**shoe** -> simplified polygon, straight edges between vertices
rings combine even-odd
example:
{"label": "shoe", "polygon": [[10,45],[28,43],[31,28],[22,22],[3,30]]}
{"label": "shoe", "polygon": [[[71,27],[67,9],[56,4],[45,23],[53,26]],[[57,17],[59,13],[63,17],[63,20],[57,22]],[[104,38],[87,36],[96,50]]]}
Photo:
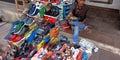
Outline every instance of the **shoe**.
{"label": "shoe", "polygon": [[30,43],[34,40],[37,34],[37,31],[35,29],[28,38],[27,41],[29,43]]}
{"label": "shoe", "polygon": [[24,36],[27,41],[28,38],[34,30],[34,29],[27,31]]}
{"label": "shoe", "polygon": [[32,58],[37,52],[37,49],[32,50],[29,54],[28,57],[28,58]]}
{"label": "shoe", "polygon": [[33,45],[37,45],[43,40],[42,37],[39,37],[35,39],[32,43]]}
{"label": "shoe", "polygon": [[67,37],[63,35],[59,35],[58,39],[59,39],[60,42],[64,42],[68,44],[70,43],[70,42]]}
{"label": "shoe", "polygon": [[77,56],[76,60],[81,60],[82,58],[83,51],[79,51],[78,55]]}
{"label": "shoe", "polygon": [[40,28],[38,29],[37,30],[37,34],[42,35],[44,31],[45,30]]}
{"label": "shoe", "polygon": [[11,35],[9,39],[7,40],[12,41],[17,37],[17,36],[18,35],[15,34]]}
{"label": "shoe", "polygon": [[48,0],[40,0],[43,2],[48,2]]}
{"label": "shoe", "polygon": [[49,1],[53,4],[60,4],[60,0],[51,0]]}
{"label": "shoe", "polygon": [[84,52],[82,55],[82,60],[88,60],[88,56],[89,58],[88,53]]}
{"label": "shoe", "polygon": [[30,30],[34,29],[37,25],[38,24],[34,23],[28,27]]}
{"label": "shoe", "polygon": [[58,53],[64,53],[62,52],[66,49],[67,45],[68,44],[64,44],[61,49],[60,49]]}
{"label": "shoe", "polygon": [[37,2],[36,3],[31,5],[28,11],[28,15],[33,16],[37,15],[39,13],[39,9],[43,8],[43,6],[44,8],[43,3]]}
{"label": "shoe", "polygon": [[54,43],[53,44],[58,42],[58,38],[54,37],[53,36],[50,40],[50,43]]}
{"label": "shoe", "polygon": [[26,28],[25,25],[20,32],[21,33],[18,33],[19,36],[23,35],[29,30],[27,26]]}
{"label": "shoe", "polygon": [[50,36],[48,35],[44,38],[44,42],[45,44],[50,41]]}
{"label": "shoe", "polygon": [[21,22],[16,26],[14,31],[13,32],[14,34],[18,34],[22,29],[24,26],[24,22],[23,21],[19,21]]}
{"label": "shoe", "polygon": [[39,49],[42,48],[44,44],[44,40],[42,40],[37,46],[37,50],[41,50]]}
{"label": "shoe", "polygon": [[30,59],[32,60],[36,60],[40,59],[41,60],[41,59],[37,57],[42,53],[43,50],[41,49],[39,50],[38,50],[36,54]]}
{"label": "shoe", "polygon": [[44,16],[46,9],[45,7],[44,7],[40,9],[39,12],[41,18]]}
{"label": "shoe", "polygon": [[24,38],[23,34],[22,36],[18,36],[18,34],[16,38],[11,41],[13,42],[17,42],[23,39]]}
{"label": "shoe", "polygon": [[29,26],[33,24],[35,21],[34,22],[33,18],[28,18],[27,22],[25,22],[25,25]]}
{"label": "shoe", "polygon": [[79,49],[75,49],[75,51],[71,53],[74,53],[72,57],[73,57],[74,60],[76,59],[79,52]]}
{"label": "shoe", "polygon": [[14,33],[13,32],[16,28],[15,27],[21,22],[18,20],[14,22],[13,22],[9,32],[4,38],[4,39],[9,40],[10,36]]}

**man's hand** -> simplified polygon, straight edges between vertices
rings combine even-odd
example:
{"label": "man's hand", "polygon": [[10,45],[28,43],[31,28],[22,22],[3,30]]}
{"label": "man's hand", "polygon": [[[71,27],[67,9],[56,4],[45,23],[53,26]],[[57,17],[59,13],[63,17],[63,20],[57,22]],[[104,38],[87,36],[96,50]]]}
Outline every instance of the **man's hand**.
{"label": "man's hand", "polygon": [[73,20],[77,20],[77,17],[73,16],[71,16],[70,19]]}

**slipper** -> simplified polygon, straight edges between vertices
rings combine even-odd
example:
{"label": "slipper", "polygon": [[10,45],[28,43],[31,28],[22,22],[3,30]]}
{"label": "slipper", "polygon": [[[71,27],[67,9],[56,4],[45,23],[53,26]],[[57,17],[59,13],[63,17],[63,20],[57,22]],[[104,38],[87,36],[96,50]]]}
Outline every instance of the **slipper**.
{"label": "slipper", "polygon": [[39,2],[35,2],[37,3],[31,5],[28,11],[28,15],[33,16],[37,15],[39,13],[39,9],[43,8],[43,6],[44,8],[43,3]]}
{"label": "slipper", "polygon": [[34,22],[33,18],[28,18],[28,19],[25,23],[25,25],[29,26],[33,24],[35,21]]}
{"label": "slipper", "polygon": [[29,43],[30,43],[34,40],[37,34],[37,31],[35,29],[28,38],[27,41]]}
{"label": "slipper", "polygon": [[24,26],[24,22],[23,21],[19,21],[21,22],[16,26],[14,31],[13,32],[14,34],[18,34],[22,29]]}
{"label": "slipper", "polygon": [[9,41],[13,41],[17,36],[18,35],[14,34],[11,36],[10,36],[9,40],[8,38]]}
{"label": "slipper", "polygon": [[29,29],[28,28],[24,26],[20,32],[17,34],[20,36],[25,34]]}

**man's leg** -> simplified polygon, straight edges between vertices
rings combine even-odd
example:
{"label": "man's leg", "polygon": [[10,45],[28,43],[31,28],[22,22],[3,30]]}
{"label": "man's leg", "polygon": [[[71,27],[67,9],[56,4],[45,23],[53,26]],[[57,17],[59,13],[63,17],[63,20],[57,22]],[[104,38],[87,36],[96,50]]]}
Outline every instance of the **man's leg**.
{"label": "man's leg", "polygon": [[77,43],[79,39],[79,26],[75,26],[74,29],[73,41],[73,43]]}

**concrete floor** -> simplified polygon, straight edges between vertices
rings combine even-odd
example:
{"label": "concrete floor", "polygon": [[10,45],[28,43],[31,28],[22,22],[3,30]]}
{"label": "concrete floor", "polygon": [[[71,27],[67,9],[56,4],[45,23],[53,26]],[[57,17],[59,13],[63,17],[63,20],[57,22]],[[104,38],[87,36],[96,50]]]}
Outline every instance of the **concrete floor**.
{"label": "concrete floor", "polygon": [[[88,24],[88,25],[92,31],[92,33],[89,33],[81,32],[81,35],[80,36],[91,39],[95,41],[100,42],[106,44],[108,44],[112,46],[120,48],[120,39],[119,35],[120,37],[119,23],[120,19],[118,18],[119,16],[118,11],[116,10],[109,9],[96,7],[90,6],[89,12],[88,13],[88,17],[86,19],[86,24]],[[102,49],[100,49],[98,53],[94,53],[91,57],[90,60],[120,60],[120,56],[112,53],[108,51],[106,51]],[[6,40],[5,42],[4,38],[7,34],[9,31],[11,25],[12,24],[8,23],[2,26],[0,26],[0,38],[1,38],[0,42],[3,42],[1,43],[0,44],[3,48],[4,47],[6,43]],[[12,5],[5,5],[5,2],[3,5],[0,1],[0,8],[2,7],[3,10],[3,6],[6,10],[8,7],[9,6],[11,6],[11,8],[7,10],[10,10],[14,12],[15,10],[15,5],[11,4]],[[8,2],[7,4],[9,4]]]}
{"label": "concrete floor", "polygon": [[120,11],[111,9],[96,7],[90,6],[90,8],[87,15],[88,17],[86,19],[86,23],[90,28],[92,32],[88,34],[83,32],[82,31],[81,36],[91,39],[95,40],[96,41],[100,42],[114,46],[118,48],[120,48],[120,44],[119,46],[120,42],[120,17],[119,12]]}

